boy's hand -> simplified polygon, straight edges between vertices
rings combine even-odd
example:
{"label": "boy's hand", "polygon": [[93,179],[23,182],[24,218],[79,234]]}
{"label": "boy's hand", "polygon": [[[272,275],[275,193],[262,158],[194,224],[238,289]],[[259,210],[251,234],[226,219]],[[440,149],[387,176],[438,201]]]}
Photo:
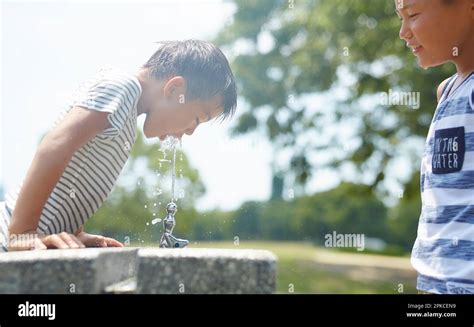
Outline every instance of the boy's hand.
{"label": "boy's hand", "polygon": [[58,249],[70,249],[83,248],[86,246],[74,235],[63,232],[58,234],[44,235],[39,235],[34,232],[30,233],[26,233],[18,235],[10,235],[10,239],[8,249],[10,251],[40,250],[44,250],[53,248]]}
{"label": "boy's hand", "polygon": [[77,232],[76,236],[79,241],[87,247],[123,247],[122,243],[112,238],[105,237],[101,235],[95,235],[86,233],[82,231],[78,233]]}

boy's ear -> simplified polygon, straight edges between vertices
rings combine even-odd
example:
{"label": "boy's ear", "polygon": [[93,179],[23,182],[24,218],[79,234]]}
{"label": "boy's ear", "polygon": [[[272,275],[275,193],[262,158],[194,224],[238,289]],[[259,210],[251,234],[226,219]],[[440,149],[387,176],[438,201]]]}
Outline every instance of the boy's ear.
{"label": "boy's ear", "polygon": [[184,77],[180,76],[174,76],[165,83],[164,90],[164,94],[166,98],[170,99],[174,99],[178,101],[183,98],[186,93],[186,81]]}

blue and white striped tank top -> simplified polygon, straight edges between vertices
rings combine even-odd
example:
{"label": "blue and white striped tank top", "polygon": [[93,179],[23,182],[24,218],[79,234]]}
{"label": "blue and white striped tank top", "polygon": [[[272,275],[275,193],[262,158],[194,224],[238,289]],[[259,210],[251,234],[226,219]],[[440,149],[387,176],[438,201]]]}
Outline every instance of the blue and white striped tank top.
{"label": "blue and white striped tank top", "polygon": [[[137,78],[132,74],[125,73],[115,69],[108,69],[99,73],[78,96],[61,114],[55,125],[75,106],[79,106],[98,111],[109,113],[108,118],[110,126],[98,134],[84,146],[77,150],[48,199],[44,207],[39,222],[37,232],[47,234],[63,232],[73,233],[89,219],[107,198],[128,158],[136,137],[137,111],[136,107],[141,93],[141,87]],[[7,194],[5,199],[6,209],[9,214],[13,212],[21,186],[17,189]]]}
{"label": "blue and white striped tank top", "polygon": [[412,252],[411,263],[418,272],[417,289],[432,293],[474,293],[474,104],[474,73],[470,74],[457,89],[452,90],[457,75],[453,76],[447,83],[434,115],[427,137],[421,165],[421,188],[422,210],[419,222],[417,238]]}

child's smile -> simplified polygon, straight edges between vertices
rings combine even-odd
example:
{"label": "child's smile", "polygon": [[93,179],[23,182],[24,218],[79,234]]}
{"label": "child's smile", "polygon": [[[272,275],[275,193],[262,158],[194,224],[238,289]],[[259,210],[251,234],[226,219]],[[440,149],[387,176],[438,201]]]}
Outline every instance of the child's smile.
{"label": "child's smile", "polygon": [[400,38],[406,42],[407,46],[411,48],[412,52],[418,59],[420,65],[425,68],[436,66],[449,61],[456,62],[460,60],[459,56],[465,57],[466,50],[471,47],[470,42],[472,38],[472,21],[467,1],[454,1],[450,4],[444,4],[442,0],[409,0],[405,1],[395,1],[397,8],[397,14],[402,22],[400,33]]}

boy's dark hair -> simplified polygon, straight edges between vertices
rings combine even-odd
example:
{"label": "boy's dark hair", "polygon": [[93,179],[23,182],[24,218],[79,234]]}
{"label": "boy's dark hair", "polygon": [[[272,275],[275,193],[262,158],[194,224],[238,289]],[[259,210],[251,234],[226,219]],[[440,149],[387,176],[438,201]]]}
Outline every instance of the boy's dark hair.
{"label": "boy's dark hair", "polygon": [[158,42],[160,47],[143,66],[143,68],[149,69],[150,75],[157,79],[163,79],[170,78],[174,76],[183,76],[187,82],[187,87],[186,98],[191,100],[194,99],[208,99],[217,95],[222,96],[223,113],[221,115],[222,121],[231,116],[235,113],[237,102],[236,86],[234,77],[228,62],[221,50],[209,42],[197,40],[186,40],[184,41],[170,41]]}

